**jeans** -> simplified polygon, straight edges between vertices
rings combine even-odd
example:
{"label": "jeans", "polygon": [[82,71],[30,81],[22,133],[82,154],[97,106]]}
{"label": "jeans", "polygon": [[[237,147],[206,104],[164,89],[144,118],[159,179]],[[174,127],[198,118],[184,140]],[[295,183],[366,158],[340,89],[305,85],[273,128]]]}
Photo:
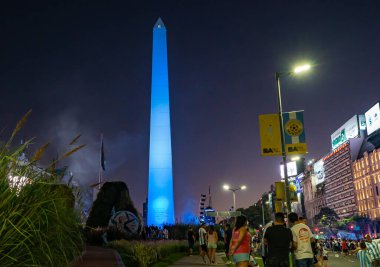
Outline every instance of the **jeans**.
{"label": "jeans", "polygon": [[313,267],[313,258],[306,258],[304,259],[297,259],[295,260],[296,264],[296,267]]}

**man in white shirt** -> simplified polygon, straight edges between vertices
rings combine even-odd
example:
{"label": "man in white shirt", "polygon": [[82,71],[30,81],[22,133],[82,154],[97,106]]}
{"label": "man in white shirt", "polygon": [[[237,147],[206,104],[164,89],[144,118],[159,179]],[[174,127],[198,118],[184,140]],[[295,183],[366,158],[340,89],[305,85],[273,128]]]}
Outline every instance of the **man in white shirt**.
{"label": "man in white shirt", "polygon": [[[206,224],[202,223],[200,228],[199,229],[199,236],[200,252],[200,256],[201,256],[204,263],[206,263],[205,256],[206,254],[209,258],[207,251],[208,252],[206,240],[207,232],[205,229],[205,225]],[[210,258],[209,259],[210,261]]]}
{"label": "man in white shirt", "polygon": [[291,213],[287,216],[289,221],[294,224],[291,229],[293,236],[293,244],[296,267],[313,267],[313,253],[311,244],[314,240],[313,235],[308,226],[298,220],[298,215],[295,213]]}

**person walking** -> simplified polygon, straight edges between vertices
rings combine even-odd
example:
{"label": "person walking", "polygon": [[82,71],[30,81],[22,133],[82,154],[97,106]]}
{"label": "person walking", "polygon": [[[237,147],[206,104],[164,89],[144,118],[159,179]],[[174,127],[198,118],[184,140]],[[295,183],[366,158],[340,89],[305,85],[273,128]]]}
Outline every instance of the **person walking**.
{"label": "person walking", "polygon": [[224,237],[225,252],[227,259],[226,265],[227,264],[231,264],[230,256],[229,253],[229,249],[230,243],[232,236],[232,231],[230,227],[230,224],[226,224],[225,228]]}
{"label": "person walking", "polygon": [[378,247],[375,243],[373,243],[370,235],[366,233],[365,238],[365,244],[371,256],[372,260],[372,267],[380,267],[380,253]]}
{"label": "person walking", "polygon": [[209,228],[207,235],[207,241],[208,255],[211,264],[215,264],[215,256],[217,247],[218,235],[216,231],[215,230],[213,225],[210,225]]}
{"label": "person walking", "polygon": [[324,246],[323,245],[322,243],[322,259],[321,264],[322,266],[320,267],[327,267],[328,259],[328,252]]}
{"label": "person walking", "polygon": [[192,256],[195,241],[195,237],[194,233],[193,228],[192,226],[189,226],[187,234],[188,238],[189,255]]}
{"label": "person walking", "polygon": [[288,228],[286,228],[285,223],[285,217],[283,212],[279,212],[275,214],[275,221],[272,227],[268,228],[264,236],[264,243],[268,246],[267,265],[269,267],[289,267],[289,255],[292,244],[293,238],[292,231]]}
{"label": "person walking", "polygon": [[247,219],[244,215],[236,216],[235,227],[233,230],[232,237],[230,244],[230,253],[233,257],[234,262],[236,263],[236,267],[247,267],[249,263],[250,248],[250,244],[251,236],[247,229]]}
{"label": "person walking", "polygon": [[293,247],[295,259],[296,267],[313,267],[314,263],[313,256],[314,256],[311,243],[315,241],[309,227],[303,223],[298,221],[298,214],[291,212],[288,216],[289,221],[293,224],[293,227],[291,228],[293,236]]}
{"label": "person walking", "polygon": [[360,264],[360,267],[372,267],[371,261],[372,263],[372,258],[369,252],[365,242],[360,242],[359,247],[357,253],[357,258]]}
{"label": "person walking", "polygon": [[[204,263],[206,264],[205,256],[207,255],[208,258],[208,252],[206,240],[207,233],[205,229],[205,223],[202,223],[200,228],[199,229],[199,238],[200,252],[200,256],[201,256]],[[210,258],[209,259],[210,261]]]}

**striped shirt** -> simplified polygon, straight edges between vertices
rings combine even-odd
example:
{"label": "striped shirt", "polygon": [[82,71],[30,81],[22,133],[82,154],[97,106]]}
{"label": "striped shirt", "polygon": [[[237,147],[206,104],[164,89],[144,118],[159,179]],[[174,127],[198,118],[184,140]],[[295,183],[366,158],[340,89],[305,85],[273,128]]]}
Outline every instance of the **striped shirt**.
{"label": "striped shirt", "polygon": [[369,242],[365,242],[366,245],[368,249],[368,253],[369,252],[371,257],[374,259],[380,259],[380,253],[378,247],[375,243]]}
{"label": "striped shirt", "polygon": [[369,254],[370,254],[368,250],[366,249],[362,249],[364,250],[359,250],[357,253],[357,258],[360,264],[360,267],[370,267],[372,266],[371,262],[371,258]]}
{"label": "striped shirt", "polygon": [[201,245],[205,245],[206,243],[205,235],[207,234],[207,233],[205,229],[201,227],[200,229],[199,227],[199,244]]}

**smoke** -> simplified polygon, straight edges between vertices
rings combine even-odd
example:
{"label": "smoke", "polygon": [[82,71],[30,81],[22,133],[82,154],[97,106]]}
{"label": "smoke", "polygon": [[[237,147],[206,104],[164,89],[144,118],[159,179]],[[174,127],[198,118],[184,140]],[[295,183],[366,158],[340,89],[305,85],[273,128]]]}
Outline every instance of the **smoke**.
{"label": "smoke", "polygon": [[[77,119],[80,111],[74,108],[70,108],[65,110],[57,116],[54,120],[49,122],[49,127],[50,131],[48,135],[52,140],[53,145],[59,156],[81,144],[85,144],[86,146],[66,159],[59,163],[59,167],[67,166],[69,171],[74,175],[74,179],[81,185],[88,185],[97,181],[99,167],[100,135],[98,141],[96,138],[96,134],[93,129],[89,127],[84,123],[80,123]],[[79,133],[81,136],[74,145],[68,145]]]}

